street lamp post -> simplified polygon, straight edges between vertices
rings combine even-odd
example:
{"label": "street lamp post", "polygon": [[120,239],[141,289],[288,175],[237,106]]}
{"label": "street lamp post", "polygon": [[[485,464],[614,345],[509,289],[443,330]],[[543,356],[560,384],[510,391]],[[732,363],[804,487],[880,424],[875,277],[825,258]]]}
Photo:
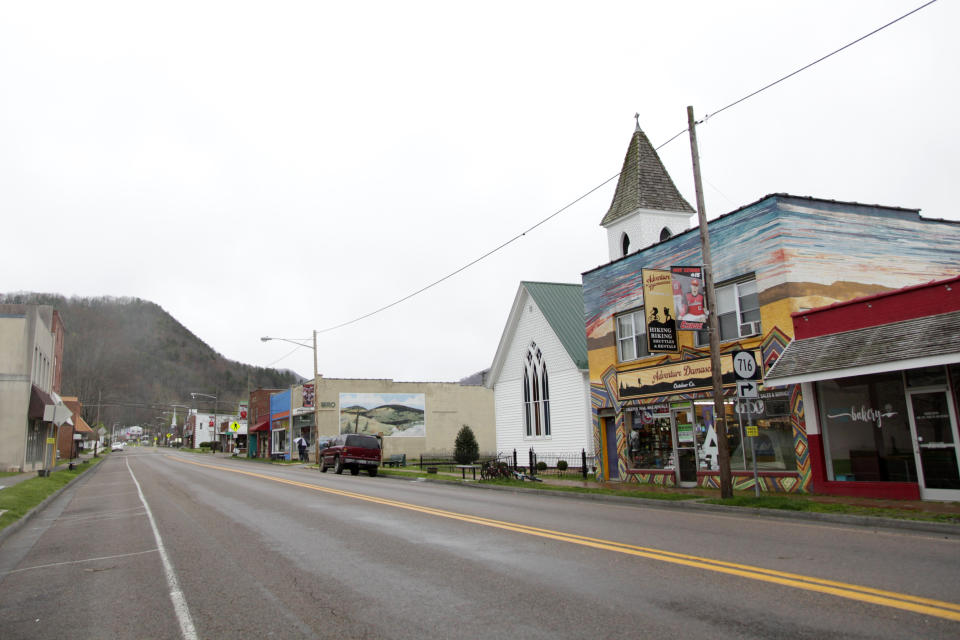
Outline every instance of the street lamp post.
{"label": "street lamp post", "polygon": [[[217,431],[217,396],[208,394],[199,393],[191,392],[191,398],[195,399],[199,396],[209,398],[214,400],[214,424],[213,435],[218,437]],[[216,445],[217,439],[211,440],[214,444],[212,445],[214,453],[216,452]]]}
{"label": "street lamp post", "polygon": [[[294,344],[303,347],[312,348],[313,352],[313,384],[314,390],[313,399],[314,419],[315,461],[319,464],[319,413],[318,388],[317,331],[313,329],[312,336],[312,346],[305,344],[308,339],[291,339],[265,336],[260,338],[263,343],[272,340],[279,340]],[[292,407],[290,416],[291,426],[293,422]]]}

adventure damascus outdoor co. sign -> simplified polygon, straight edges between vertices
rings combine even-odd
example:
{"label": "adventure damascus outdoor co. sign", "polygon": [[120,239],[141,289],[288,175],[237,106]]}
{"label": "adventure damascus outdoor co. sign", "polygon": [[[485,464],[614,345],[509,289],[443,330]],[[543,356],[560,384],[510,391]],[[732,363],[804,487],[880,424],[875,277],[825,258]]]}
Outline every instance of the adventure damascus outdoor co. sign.
{"label": "adventure damascus outdoor co. sign", "polygon": [[[674,395],[712,389],[711,358],[700,358],[659,366],[621,372],[617,375],[620,400],[636,398]],[[722,386],[733,386],[736,382],[731,354],[721,355]]]}

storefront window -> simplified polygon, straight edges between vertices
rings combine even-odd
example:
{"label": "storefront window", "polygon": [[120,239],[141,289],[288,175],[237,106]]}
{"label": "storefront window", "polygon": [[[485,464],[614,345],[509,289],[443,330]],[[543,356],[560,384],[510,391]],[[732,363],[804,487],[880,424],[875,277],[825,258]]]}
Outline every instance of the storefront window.
{"label": "storefront window", "polygon": [[903,382],[900,372],[887,373],[816,382],[828,475],[828,479],[842,481],[884,481],[917,482],[917,476]]}
{"label": "storefront window", "polygon": [[[714,418],[714,406],[712,401],[697,401],[696,406],[696,426],[697,450],[700,470],[719,470],[719,448]],[[728,446],[731,470],[739,470],[752,469],[752,463],[749,454],[749,442],[744,449],[743,427],[744,423],[735,412],[733,402],[729,399],[724,402]]]}
{"label": "storefront window", "polygon": [[635,469],[671,469],[675,466],[669,409],[663,410],[655,407],[627,411],[628,447],[630,466]]}

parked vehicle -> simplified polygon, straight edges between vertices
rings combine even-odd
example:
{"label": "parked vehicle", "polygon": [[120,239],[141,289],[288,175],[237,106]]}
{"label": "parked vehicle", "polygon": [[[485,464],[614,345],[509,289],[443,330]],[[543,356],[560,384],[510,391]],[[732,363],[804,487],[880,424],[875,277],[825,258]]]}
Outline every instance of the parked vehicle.
{"label": "parked vehicle", "polygon": [[380,441],[376,436],[359,434],[342,434],[332,439],[320,453],[320,471],[325,472],[332,467],[335,473],[341,474],[344,469],[349,469],[352,475],[358,475],[362,468],[366,470],[371,477],[376,477],[381,460],[381,446]]}
{"label": "parked vehicle", "polygon": [[111,446],[111,451],[123,451],[124,449],[124,443],[122,442],[113,442]]}

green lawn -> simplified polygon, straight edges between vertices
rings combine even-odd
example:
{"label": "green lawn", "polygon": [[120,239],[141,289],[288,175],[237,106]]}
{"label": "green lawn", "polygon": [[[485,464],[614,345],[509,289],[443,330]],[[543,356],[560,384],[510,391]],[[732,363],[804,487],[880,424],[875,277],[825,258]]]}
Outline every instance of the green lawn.
{"label": "green lawn", "polygon": [[4,528],[23,517],[26,513],[39,504],[47,497],[102,461],[102,458],[93,458],[89,462],[77,464],[74,470],[53,471],[48,477],[34,477],[7,488],[0,490],[0,511],[4,511],[0,518],[0,529]]}

